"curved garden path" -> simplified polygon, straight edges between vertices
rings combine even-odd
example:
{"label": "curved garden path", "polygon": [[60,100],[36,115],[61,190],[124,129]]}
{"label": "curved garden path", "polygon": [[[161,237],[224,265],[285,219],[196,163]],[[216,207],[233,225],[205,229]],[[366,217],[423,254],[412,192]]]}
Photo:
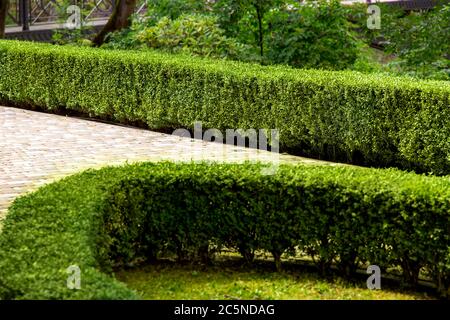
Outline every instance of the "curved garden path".
{"label": "curved garden path", "polygon": [[[206,160],[235,162],[249,160],[276,161],[275,154],[264,151],[179,137],[146,130],[79,119],[0,106],[0,222],[5,217],[8,206],[18,195],[31,191],[44,184],[84,169],[128,162],[168,160],[178,161]],[[287,155],[279,155],[280,162],[326,163],[321,161]]]}

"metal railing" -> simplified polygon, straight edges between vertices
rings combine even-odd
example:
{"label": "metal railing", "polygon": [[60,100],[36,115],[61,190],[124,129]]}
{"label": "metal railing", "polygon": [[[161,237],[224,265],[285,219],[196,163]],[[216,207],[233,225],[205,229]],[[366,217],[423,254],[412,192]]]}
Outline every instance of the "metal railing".
{"label": "metal railing", "polygon": [[[65,11],[69,5],[77,5],[83,10],[83,21],[90,21],[100,19],[105,19],[109,17],[114,8],[116,0],[10,0],[7,23],[10,26],[22,26],[23,31],[29,30],[30,26],[41,24],[52,24],[59,23],[67,15]],[[437,3],[437,0],[341,0],[345,4],[358,2],[373,3],[382,2],[399,5],[406,10],[424,9],[431,8]],[[136,9],[136,14],[144,14],[147,8],[146,4],[151,0],[139,0]]]}
{"label": "metal railing", "polygon": [[30,26],[41,24],[59,23],[66,15],[65,11],[69,5],[76,5],[80,7],[83,12],[83,17],[85,21],[108,18],[114,9],[115,0],[10,0],[10,3],[8,15],[8,25],[13,26],[21,26],[24,31],[29,30]]}

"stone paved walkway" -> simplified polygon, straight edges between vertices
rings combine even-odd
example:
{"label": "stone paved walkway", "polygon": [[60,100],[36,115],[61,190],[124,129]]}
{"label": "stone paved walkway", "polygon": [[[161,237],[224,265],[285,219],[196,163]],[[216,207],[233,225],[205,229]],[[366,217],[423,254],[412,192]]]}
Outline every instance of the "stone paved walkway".
{"label": "stone paved walkway", "polygon": [[[0,107],[0,222],[5,217],[7,208],[14,198],[26,192],[31,191],[44,184],[67,175],[89,168],[120,164],[126,162],[170,160],[177,161],[210,160],[234,162],[248,160],[274,161],[276,155],[270,152],[190,139],[139,129],[107,124],[103,123],[6,107]],[[281,162],[295,162],[316,163],[320,161],[287,155],[280,155]]]}

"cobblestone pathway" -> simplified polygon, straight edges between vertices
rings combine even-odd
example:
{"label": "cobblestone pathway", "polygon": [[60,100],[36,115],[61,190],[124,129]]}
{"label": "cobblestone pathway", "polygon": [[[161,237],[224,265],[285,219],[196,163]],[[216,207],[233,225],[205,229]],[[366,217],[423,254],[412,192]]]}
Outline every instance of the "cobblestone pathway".
{"label": "cobblestone pathway", "polygon": [[[0,222],[5,217],[7,208],[14,198],[26,192],[31,191],[44,184],[84,169],[119,164],[126,162],[169,160],[177,161],[210,160],[234,162],[248,160],[273,161],[276,155],[270,152],[190,139],[138,129],[73,118],[6,107],[0,107]],[[279,155],[280,162],[296,162],[317,163],[320,161],[287,155]]]}

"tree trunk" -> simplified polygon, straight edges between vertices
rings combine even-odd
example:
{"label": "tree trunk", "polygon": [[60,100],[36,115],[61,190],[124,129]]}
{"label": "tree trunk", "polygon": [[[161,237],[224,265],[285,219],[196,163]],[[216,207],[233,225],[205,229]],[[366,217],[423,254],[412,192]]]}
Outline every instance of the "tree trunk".
{"label": "tree trunk", "polygon": [[5,34],[5,30],[6,20],[9,2],[9,0],[0,0],[0,38],[4,38]]}
{"label": "tree trunk", "polygon": [[282,270],[282,266],[281,259],[282,252],[274,250],[272,253],[274,259],[276,271],[279,272]]}
{"label": "tree trunk", "polygon": [[94,46],[99,46],[103,44],[105,40],[106,35],[111,32],[117,31],[127,27],[130,25],[130,17],[134,12],[136,6],[137,0],[117,0],[116,5],[112,14],[107,23],[99,33],[98,33],[93,40]]}
{"label": "tree trunk", "polygon": [[260,50],[260,54],[262,58],[264,55],[264,44],[263,25],[263,16],[262,9],[260,5],[260,4],[257,3],[254,5],[256,10],[258,22],[258,43]]}

